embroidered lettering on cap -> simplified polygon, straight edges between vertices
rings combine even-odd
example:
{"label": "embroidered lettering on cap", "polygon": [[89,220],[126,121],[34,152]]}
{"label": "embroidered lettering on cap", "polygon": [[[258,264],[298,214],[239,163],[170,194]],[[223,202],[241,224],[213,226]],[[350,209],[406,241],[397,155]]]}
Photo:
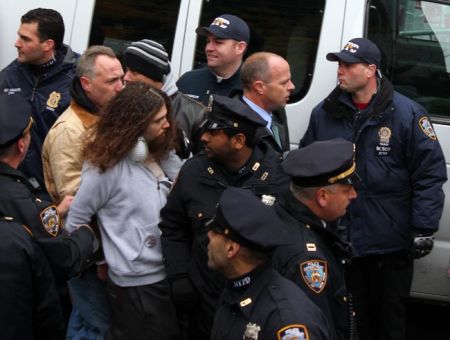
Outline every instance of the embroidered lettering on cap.
{"label": "embroidered lettering on cap", "polygon": [[344,50],[350,51],[348,52],[352,53],[356,53],[358,51],[359,47],[360,46],[356,44],[351,42],[349,42],[345,45]]}

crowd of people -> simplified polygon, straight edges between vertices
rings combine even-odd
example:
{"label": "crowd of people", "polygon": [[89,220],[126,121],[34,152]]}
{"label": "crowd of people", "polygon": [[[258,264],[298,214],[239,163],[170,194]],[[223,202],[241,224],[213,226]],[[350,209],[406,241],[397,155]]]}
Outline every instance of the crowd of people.
{"label": "crowd of people", "polygon": [[205,27],[197,27],[196,34],[206,38],[207,65],[174,79],[166,47],[148,38],[129,44],[121,61],[110,47],[94,45],[79,55],[63,43],[64,22],[57,10],[36,8],[22,16],[15,45],[19,57],[0,72],[0,285],[1,338],[6,340],[107,339],[218,339],[403,340],[406,333],[405,301],[411,287],[414,259],[430,254],[443,208],[447,164],[425,108],[397,92],[380,70],[382,53],[374,43],[364,38],[351,39],[341,51],[328,53],[327,60],[338,63],[338,85],[312,112],[310,122],[297,150],[290,151],[289,127],[285,109],[294,88],[288,63],[282,56],[263,50],[242,59],[251,38],[249,26],[238,16],[223,13]]}

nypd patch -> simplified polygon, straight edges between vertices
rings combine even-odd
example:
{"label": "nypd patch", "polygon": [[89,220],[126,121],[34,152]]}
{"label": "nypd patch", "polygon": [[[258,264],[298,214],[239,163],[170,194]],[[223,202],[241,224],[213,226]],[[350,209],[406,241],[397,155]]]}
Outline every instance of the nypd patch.
{"label": "nypd patch", "polygon": [[41,221],[44,228],[48,233],[54,237],[56,237],[58,233],[61,226],[61,223],[60,216],[55,205],[51,205],[43,210],[40,214]]}
{"label": "nypd patch", "polygon": [[310,260],[300,264],[300,271],[303,279],[308,287],[316,293],[320,293],[326,285],[328,275],[327,268],[327,262],[322,260]]}
{"label": "nypd patch", "polygon": [[293,324],[288,326],[287,326],[277,331],[277,339],[280,340],[310,340],[306,326],[299,324]]}
{"label": "nypd patch", "polygon": [[419,119],[419,125],[421,129],[425,134],[428,137],[433,140],[437,140],[437,137],[432,125],[428,118],[428,117],[425,116]]}

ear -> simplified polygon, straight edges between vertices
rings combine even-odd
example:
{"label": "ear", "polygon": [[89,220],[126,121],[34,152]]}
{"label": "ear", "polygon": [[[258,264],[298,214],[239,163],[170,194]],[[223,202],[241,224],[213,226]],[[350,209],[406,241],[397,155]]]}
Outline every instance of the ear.
{"label": "ear", "polygon": [[243,133],[239,133],[235,135],[234,135],[231,140],[233,149],[237,151],[241,150],[245,145],[246,139],[245,135]]}
{"label": "ear", "polygon": [[84,76],[81,76],[80,78],[80,82],[83,89],[83,90],[87,92],[91,92],[91,81],[88,77]]}
{"label": "ear", "polygon": [[244,42],[244,41],[241,41],[237,42],[237,43],[235,48],[236,52],[237,55],[241,55],[244,54],[245,51],[247,47],[247,43]]}
{"label": "ear", "polygon": [[51,51],[55,49],[55,43],[53,39],[49,39],[45,40],[42,44],[43,44],[43,48],[46,52]]}
{"label": "ear", "polygon": [[264,94],[264,82],[261,80],[257,80],[253,82],[252,87],[257,94],[262,95]]}
{"label": "ear", "polygon": [[327,206],[328,194],[327,190],[325,188],[321,188],[317,190],[315,195],[316,203],[322,208],[326,207]]}
{"label": "ear", "polygon": [[376,66],[374,64],[370,64],[367,68],[367,77],[369,78],[371,78],[375,77],[376,71]]}
{"label": "ear", "polygon": [[227,258],[232,258],[238,253],[240,249],[240,245],[237,243],[231,240],[227,240],[226,246]]}
{"label": "ear", "polygon": [[21,155],[22,154],[25,152],[25,138],[23,137],[19,139],[16,144],[17,149]]}

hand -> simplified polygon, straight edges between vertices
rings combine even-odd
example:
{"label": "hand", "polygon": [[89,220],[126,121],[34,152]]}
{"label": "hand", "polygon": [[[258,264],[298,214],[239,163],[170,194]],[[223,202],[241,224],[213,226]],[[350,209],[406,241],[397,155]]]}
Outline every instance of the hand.
{"label": "hand", "polygon": [[412,235],[414,236],[413,247],[413,254],[415,259],[417,259],[425,256],[429,254],[431,251],[433,247],[434,243],[434,237],[431,235],[433,234],[425,235],[419,232],[416,232]]}
{"label": "hand", "polygon": [[97,278],[102,281],[106,281],[107,280],[107,276],[108,266],[105,262],[104,264],[97,264]]}
{"label": "hand", "polygon": [[177,309],[185,310],[194,305],[198,303],[198,296],[196,291],[190,279],[187,275],[183,275],[170,280],[170,283],[172,299]]}
{"label": "hand", "polygon": [[63,198],[63,199],[59,204],[57,207],[57,210],[61,217],[64,217],[67,213],[72,202],[74,198],[74,196],[68,195]]}

